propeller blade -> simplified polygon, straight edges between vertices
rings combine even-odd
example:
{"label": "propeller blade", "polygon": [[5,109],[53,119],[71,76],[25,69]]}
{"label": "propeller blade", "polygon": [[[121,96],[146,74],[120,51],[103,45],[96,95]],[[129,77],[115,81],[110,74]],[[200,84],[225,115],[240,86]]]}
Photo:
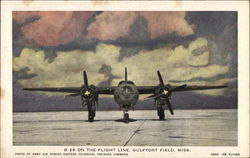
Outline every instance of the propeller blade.
{"label": "propeller blade", "polygon": [[162,87],[164,87],[164,83],[161,75],[159,69],[157,72],[160,83]]}
{"label": "propeller blade", "polygon": [[125,81],[127,81],[127,67],[125,67]]}
{"label": "propeller blade", "polygon": [[86,71],[83,71],[84,86],[85,85],[88,89],[88,80]]}
{"label": "propeller blade", "polygon": [[171,91],[174,91],[182,89],[186,87],[187,85],[185,83],[184,85],[178,86],[172,89]]}
{"label": "propeller blade", "polygon": [[156,94],[152,95],[151,95],[143,99],[145,100],[152,99],[155,95]]}
{"label": "propeller blade", "polygon": [[162,96],[163,95],[165,94],[154,95],[156,94],[152,95],[151,95],[143,99],[145,100],[150,99],[154,99]]}
{"label": "propeller blade", "polygon": [[64,97],[72,97],[82,95],[79,93],[75,93],[67,95]]}
{"label": "propeller blade", "polygon": [[169,110],[172,116],[174,114],[172,106],[169,100],[167,98],[167,105]]}

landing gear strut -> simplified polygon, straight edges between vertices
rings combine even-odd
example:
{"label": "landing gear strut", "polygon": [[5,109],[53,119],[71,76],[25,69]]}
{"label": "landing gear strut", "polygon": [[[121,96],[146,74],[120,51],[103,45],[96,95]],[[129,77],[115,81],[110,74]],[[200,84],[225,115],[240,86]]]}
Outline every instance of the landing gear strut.
{"label": "landing gear strut", "polygon": [[129,114],[127,110],[122,111],[124,112],[124,116],[123,114],[124,118],[124,122],[127,123],[129,122]]}
{"label": "landing gear strut", "polygon": [[161,106],[157,106],[157,113],[159,117],[159,120],[165,120],[165,116],[163,106],[159,105]]}
{"label": "landing gear strut", "polygon": [[94,121],[95,113],[95,105],[88,105],[88,120],[89,122],[93,122]]}

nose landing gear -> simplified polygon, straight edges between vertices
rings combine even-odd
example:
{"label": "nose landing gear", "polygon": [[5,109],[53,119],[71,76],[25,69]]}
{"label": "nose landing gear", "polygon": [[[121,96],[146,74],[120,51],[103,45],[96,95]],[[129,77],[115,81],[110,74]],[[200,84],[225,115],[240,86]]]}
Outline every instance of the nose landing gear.
{"label": "nose landing gear", "polygon": [[129,115],[128,110],[124,110],[123,113],[124,122],[127,123],[129,122]]}

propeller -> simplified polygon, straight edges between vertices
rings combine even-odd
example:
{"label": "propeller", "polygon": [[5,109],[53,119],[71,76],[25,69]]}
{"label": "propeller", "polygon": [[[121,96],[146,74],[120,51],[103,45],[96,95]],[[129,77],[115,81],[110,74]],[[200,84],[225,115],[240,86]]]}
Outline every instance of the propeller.
{"label": "propeller", "polygon": [[185,88],[187,86],[186,84],[172,88],[172,86],[168,84],[169,85],[165,85],[160,72],[158,69],[157,73],[160,84],[159,83],[159,88],[160,88],[158,93],[151,95],[146,98],[145,97],[145,101],[147,99],[153,99],[157,100],[157,99],[161,98],[165,99],[169,110],[172,115],[174,114],[173,111],[172,105],[171,104],[169,100],[169,98],[172,92],[178,90]]}
{"label": "propeller", "polygon": [[81,92],[77,93],[70,94],[65,96],[66,97],[73,97],[77,96],[82,95],[82,97],[86,99],[87,102],[89,102],[89,100],[93,95],[94,97],[94,86],[92,85],[89,86],[88,84],[88,80],[86,71],[83,71],[83,75],[84,85],[82,87]]}
{"label": "propeller", "polygon": [[157,72],[160,83],[160,85],[162,88],[165,87],[164,84],[162,77],[159,70]]}
{"label": "propeller", "polygon": [[166,99],[168,108],[172,116],[174,114],[172,106],[169,100],[170,99]]}
{"label": "propeller", "polygon": [[88,79],[86,71],[84,69],[83,74],[83,76],[84,84],[82,88],[81,93],[82,97],[86,99],[88,102],[90,98],[94,95],[94,91],[93,86],[89,86],[88,83]]}
{"label": "propeller", "polygon": [[75,93],[67,95],[64,97],[73,97],[81,95],[81,93]]}
{"label": "propeller", "polygon": [[88,86],[88,80],[86,71],[84,69],[83,73],[84,85],[86,88],[90,88]]}

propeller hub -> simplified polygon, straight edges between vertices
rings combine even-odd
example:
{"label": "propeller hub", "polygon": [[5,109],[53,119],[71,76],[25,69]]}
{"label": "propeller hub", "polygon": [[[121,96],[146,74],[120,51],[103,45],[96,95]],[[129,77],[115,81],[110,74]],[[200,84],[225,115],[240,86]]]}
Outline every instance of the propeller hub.
{"label": "propeller hub", "polygon": [[85,88],[83,88],[81,92],[82,96],[82,97],[86,98],[90,98],[91,97],[93,93],[92,90]]}
{"label": "propeller hub", "polygon": [[89,96],[91,94],[90,91],[88,91],[88,90],[84,92],[84,95]]}
{"label": "propeller hub", "polygon": [[166,95],[170,92],[168,90],[163,90],[162,94]]}

